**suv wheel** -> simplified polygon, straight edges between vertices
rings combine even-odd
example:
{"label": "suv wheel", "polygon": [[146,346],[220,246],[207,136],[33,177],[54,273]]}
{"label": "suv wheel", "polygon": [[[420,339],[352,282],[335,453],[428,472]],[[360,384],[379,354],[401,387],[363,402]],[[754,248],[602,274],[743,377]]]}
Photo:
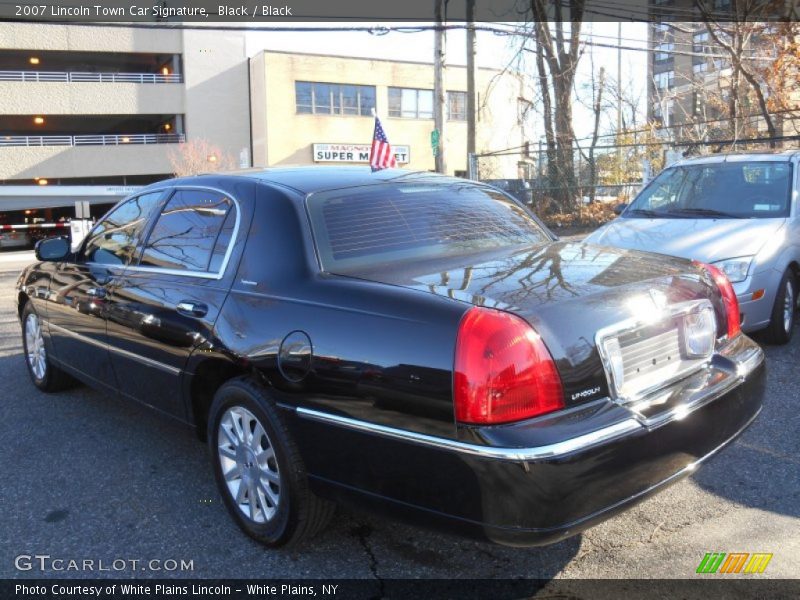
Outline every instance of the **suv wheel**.
{"label": "suv wheel", "polygon": [[797,302],[797,282],[791,270],[787,269],[780,282],[773,307],[770,324],[765,331],[765,341],[774,344],[786,344],[791,340],[794,328]]}
{"label": "suv wheel", "polygon": [[332,517],[334,505],[314,495],[309,488],[305,468],[299,453],[277,408],[263,387],[252,379],[246,377],[232,380],[221,387],[215,395],[209,415],[209,446],[216,482],[228,510],[243,531],[260,542],[271,547],[295,545],[319,532]]}

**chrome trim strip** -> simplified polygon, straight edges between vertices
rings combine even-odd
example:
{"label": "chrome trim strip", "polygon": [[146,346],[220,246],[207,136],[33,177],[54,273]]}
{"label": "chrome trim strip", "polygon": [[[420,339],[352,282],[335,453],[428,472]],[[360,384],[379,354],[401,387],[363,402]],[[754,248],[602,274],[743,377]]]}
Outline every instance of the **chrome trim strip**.
{"label": "chrome trim strip", "polygon": [[180,369],[135,353],[108,344],[108,350],[117,354],[152,367],[159,369],[174,375],[178,375],[182,372]]}
{"label": "chrome trim strip", "polygon": [[[409,431],[302,407],[294,408],[296,414],[302,418],[443,450],[490,459],[518,462],[557,458],[607,443],[634,432],[649,432],[676,420],[680,420],[724,395],[742,383],[750,373],[764,361],[765,355],[762,349],[750,341],[747,347],[734,356],[724,356],[732,367],[728,378],[697,396],[694,401],[662,414],[646,419],[632,411],[630,406],[624,407],[631,412],[631,417],[609,426],[577,437],[547,445],[524,448],[514,448],[485,446]],[[609,397],[598,401],[614,402]],[[755,416],[742,429],[746,428]]]}
{"label": "chrome trim strip", "polygon": [[54,324],[48,320],[44,320],[47,324],[49,329],[53,329],[62,334],[103,349],[107,349],[107,344],[103,343],[84,335],[76,333],[60,326]]}
{"label": "chrome trim strip", "polygon": [[107,343],[100,342],[85,335],[79,334],[47,321],[47,326],[65,335],[96,347],[101,348],[141,363],[164,371],[174,375],[179,375],[182,371],[177,368],[134,353],[111,345]]}
{"label": "chrome trim strip", "polygon": [[[646,426],[649,431],[676,420],[681,420],[697,410],[714,401],[740,384],[743,379],[731,374],[717,384],[701,391],[689,401],[664,412],[658,413],[651,417],[647,417],[641,411],[641,404],[646,404],[649,399],[660,394],[655,393],[645,397],[637,402],[628,403],[622,406],[635,414],[642,424]],[[662,392],[668,394],[669,390],[665,388]]]}
{"label": "chrome trim strip", "polygon": [[753,346],[747,348],[737,356],[733,357],[733,361],[736,365],[736,373],[742,381],[765,361],[765,354],[762,348],[754,344]]}
{"label": "chrome trim strip", "polygon": [[629,418],[596,431],[563,441],[536,447],[522,448],[509,448],[485,446],[418,433],[345,417],[298,406],[295,410],[299,417],[315,421],[327,423],[346,428],[439,449],[483,458],[517,462],[556,458],[606,443],[636,431],[647,431],[635,418]]}
{"label": "chrome trim strip", "polygon": [[126,272],[148,274],[146,273],[172,275],[191,277],[205,279],[218,280],[224,276],[216,272],[216,274],[197,271],[161,268],[157,267],[137,266],[130,266],[126,268]]}

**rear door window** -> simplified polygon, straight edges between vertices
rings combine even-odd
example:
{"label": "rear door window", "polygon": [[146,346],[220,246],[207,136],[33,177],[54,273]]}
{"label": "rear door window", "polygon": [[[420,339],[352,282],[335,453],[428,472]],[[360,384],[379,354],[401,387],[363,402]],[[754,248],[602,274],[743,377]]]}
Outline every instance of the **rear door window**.
{"label": "rear door window", "polygon": [[222,266],[222,257],[226,253],[235,219],[235,207],[232,200],[220,192],[209,190],[193,190],[177,190],[166,204],[148,237],[142,253],[140,266],[191,272],[215,272]]}

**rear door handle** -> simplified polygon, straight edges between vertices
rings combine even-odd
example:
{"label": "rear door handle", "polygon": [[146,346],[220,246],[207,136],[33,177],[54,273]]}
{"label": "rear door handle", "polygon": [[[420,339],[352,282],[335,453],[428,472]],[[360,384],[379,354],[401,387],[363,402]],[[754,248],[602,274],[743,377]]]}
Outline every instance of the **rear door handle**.
{"label": "rear door handle", "polygon": [[176,305],[176,309],[179,313],[187,316],[196,318],[203,317],[208,313],[208,307],[204,304],[191,301],[181,301]]}
{"label": "rear door handle", "polygon": [[94,298],[101,299],[105,298],[107,293],[105,288],[99,287],[101,288],[92,287],[87,290],[87,295]]}

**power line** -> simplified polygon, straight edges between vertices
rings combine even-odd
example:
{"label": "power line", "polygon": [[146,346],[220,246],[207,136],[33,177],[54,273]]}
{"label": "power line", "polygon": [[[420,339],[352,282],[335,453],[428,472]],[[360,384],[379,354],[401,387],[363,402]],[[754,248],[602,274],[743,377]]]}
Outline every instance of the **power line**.
{"label": "power line", "polygon": [[[278,27],[269,25],[265,26],[211,25],[196,25],[185,23],[108,23],[88,22],[76,23],[72,22],[68,24],[84,27],[149,29],[154,30],[188,30],[254,32],[289,32],[304,33],[337,32],[368,33],[374,35],[385,35],[392,32],[408,34],[440,30],[467,30],[467,24],[447,24],[440,27],[435,25],[411,26],[335,26],[331,27],[307,26]],[[497,35],[527,37],[530,33],[514,30],[502,29],[498,27],[476,24],[475,30],[492,33]],[[581,41],[585,46],[642,52],[650,52],[654,49],[589,41]],[[677,56],[683,56],[727,59],[729,55],[690,52],[678,50],[660,51]],[[19,22],[49,25],[64,25],[68,23],[39,20],[20,20],[12,19],[5,22]],[[774,57],[750,55],[743,59],[771,61]],[[530,52],[538,52],[537,50],[526,49]]]}
{"label": "power line", "polygon": [[[709,6],[700,11],[697,7],[685,8],[677,6],[643,7],[632,2],[628,3],[617,2],[613,0],[592,0],[584,7],[584,12],[597,15],[611,17],[621,20],[635,20],[632,15],[639,16],[646,22],[652,23],[657,17],[665,21],[690,22],[700,22],[704,15],[715,22],[740,22],[745,19],[752,20],[772,20],[791,16],[787,15],[757,11],[745,13],[737,10],[725,11],[715,10]],[[603,9],[609,11],[620,11],[611,13],[603,12]],[[561,5],[566,5],[563,1]]]}
{"label": "power line", "polygon": [[[687,128],[715,123],[726,122],[731,120],[730,116],[724,118],[714,119],[661,126],[654,128],[659,131]],[[524,144],[517,146],[513,146],[480,155],[481,156],[494,156],[495,152],[513,154],[517,154],[527,146],[530,148],[531,142]],[[653,128],[639,128],[641,129],[625,130],[620,133],[623,135],[653,132]],[[800,108],[796,109],[784,109],[770,112],[771,116],[790,113],[797,113],[800,118]],[[746,115],[742,115],[736,118],[746,119],[764,117],[759,113],[753,113]],[[593,139],[592,135],[579,138],[575,138],[574,141],[584,141]],[[616,136],[618,133],[611,133],[598,136],[601,138]],[[505,154],[496,154],[499,155],[507,155]]]}
{"label": "power line", "polygon": [[[632,143],[596,145],[594,150],[625,148],[647,147],[668,145],[681,147],[702,146],[721,146],[739,144],[743,145],[753,143],[764,143],[776,141],[796,141],[800,140],[800,135],[792,135],[788,136],[761,137],[755,138],[737,138],[722,140],[711,140],[689,141],[674,142],[669,140]],[[510,156],[520,154],[517,152],[510,152],[501,151],[493,153],[486,153],[476,154],[480,158],[486,158],[500,156]],[[577,149],[581,147],[576,144]]]}

